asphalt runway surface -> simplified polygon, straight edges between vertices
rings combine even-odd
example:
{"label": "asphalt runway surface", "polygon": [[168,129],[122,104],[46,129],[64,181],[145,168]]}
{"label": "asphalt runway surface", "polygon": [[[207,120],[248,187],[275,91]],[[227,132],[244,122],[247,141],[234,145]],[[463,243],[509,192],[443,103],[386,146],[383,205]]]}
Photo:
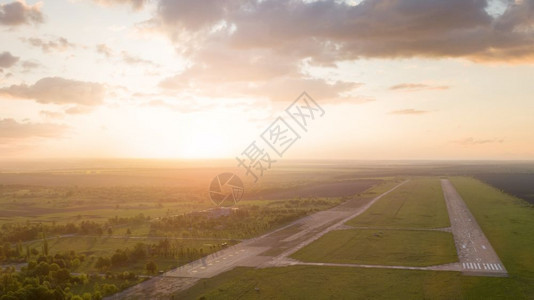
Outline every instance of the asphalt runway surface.
{"label": "asphalt runway surface", "polygon": [[446,202],[458,256],[461,266],[461,270],[464,274],[483,275],[507,276],[507,271],[487,238],[461,197],[448,179],[442,179],[441,183]]}

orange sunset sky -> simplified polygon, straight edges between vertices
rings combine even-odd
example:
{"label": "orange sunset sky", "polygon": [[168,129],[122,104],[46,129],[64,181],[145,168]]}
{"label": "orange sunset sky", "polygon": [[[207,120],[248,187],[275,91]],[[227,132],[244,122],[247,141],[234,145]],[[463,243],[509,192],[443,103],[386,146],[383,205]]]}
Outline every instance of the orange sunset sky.
{"label": "orange sunset sky", "polygon": [[287,158],[387,159],[534,159],[534,0],[370,0],[366,1],[242,0],[62,0],[26,1],[0,0],[0,159],[82,158],[232,158],[239,154],[304,90],[326,111],[287,153]]}

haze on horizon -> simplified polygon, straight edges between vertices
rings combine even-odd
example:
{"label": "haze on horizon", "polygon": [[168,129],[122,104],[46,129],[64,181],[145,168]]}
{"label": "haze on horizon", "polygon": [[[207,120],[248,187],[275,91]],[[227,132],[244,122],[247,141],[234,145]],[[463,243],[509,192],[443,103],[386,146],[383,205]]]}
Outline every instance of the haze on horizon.
{"label": "haze on horizon", "polygon": [[292,159],[469,159],[534,160],[534,83],[534,0],[375,0],[371,1],[237,0],[188,1],[184,0],[73,0],[27,1],[0,0],[0,159],[85,158],[232,158],[238,155],[304,90],[319,103],[326,112],[284,157]]}

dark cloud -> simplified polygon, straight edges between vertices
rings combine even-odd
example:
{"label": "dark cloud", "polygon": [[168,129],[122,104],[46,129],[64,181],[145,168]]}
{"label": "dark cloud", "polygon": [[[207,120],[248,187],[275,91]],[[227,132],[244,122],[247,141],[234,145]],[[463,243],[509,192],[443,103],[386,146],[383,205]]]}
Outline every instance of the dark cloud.
{"label": "dark cloud", "polygon": [[41,5],[40,2],[36,4],[32,5],[28,5],[22,0],[17,1],[5,4],[0,4],[0,25],[11,26],[16,26],[26,24],[37,24],[43,22],[43,16],[40,9]]}
{"label": "dark cloud", "polygon": [[0,119],[0,142],[3,140],[22,139],[36,137],[48,138],[57,137],[61,136],[68,127],[61,125],[46,123],[34,123],[26,122],[20,123],[12,119]]}
{"label": "dark cloud", "polygon": [[50,103],[63,105],[66,104],[71,104],[87,106],[93,106],[102,103],[105,93],[105,87],[98,83],[86,82],[67,79],[56,77],[49,77],[38,80],[34,85],[28,85],[24,84],[11,86],[6,88],[0,89],[0,94],[2,94],[17,98],[28,99],[32,99],[40,103]]}
{"label": "dark cloud", "polygon": [[401,84],[395,85],[390,87],[390,90],[399,90],[410,91],[431,90],[444,90],[449,89],[449,86],[439,85],[432,85],[417,83],[403,83]]}
{"label": "dark cloud", "polygon": [[[213,96],[265,96],[275,100],[286,99],[292,88],[315,89],[317,94],[330,99],[350,98],[351,92],[358,84],[349,82],[328,83],[323,80],[310,78],[306,71],[305,65],[336,67],[338,62],[363,58],[442,57],[460,57],[475,61],[534,61],[534,0],[509,1],[504,13],[491,15],[487,13],[488,5],[487,0],[365,0],[356,5],[341,1],[265,0],[212,0],[200,1],[178,0],[159,0],[155,16],[143,25],[165,32],[175,42],[176,50],[192,63],[185,71],[162,81],[159,87],[186,92],[209,94]],[[444,90],[450,87],[417,83],[403,83],[390,88],[394,90],[412,91],[423,90]],[[407,110],[403,114],[421,114],[423,111]]]}
{"label": "dark cloud", "polygon": [[391,111],[390,114],[397,115],[420,115],[425,114],[430,112],[424,110],[408,109],[402,109],[404,110],[399,110]]}
{"label": "dark cloud", "polygon": [[[198,47],[198,42],[219,43],[223,45],[231,45],[234,50],[253,49],[269,49],[281,55],[290,55],[297,58],[309,57],[318,61],[356,59],[364,57],[464,57],[475,60],[507,60],[511,58],[532,58],[534,53],[534,42],[532,38],[534,19],[534,0],[510,1],[507,9],[502,15],[495,17],[488,14],[486,10],[488,3],[484,0],[426,0],[367,0],[355,5],[337,1],[316,1],[270,0],[260,1],[226,0],[192,1],[180,0],[159,0],[157,15],[152,22],[170,34],[174,38],[195,37],[192,47]],[[201,32],[203,39],[197,37]]]}
{"label": "dark cloud", "polygon": [[[156,15],[143,25],[164,32],[174,41],[177,51],[192,62],[184,72],[160,81],[160,87],[178,92],[216,97],[267,97],[274,101],[289,100],[303,89],[321,100],[364,102],[360,96],[354,96],[354,91],[360,84],[352,82],[329,82],[311,77],[306,71],[306,65],[336,67],[339,62],[367,58],[427,57],[431,58],[460,57],[474,61],[533,62],[534,58],[534,0],[509,1],[503,13],[489,15],[487,0],[365,0],[355,5],[340,1],[264,0],[213,0],[199,1],[177,0],[158,0]],[[450,86],[408,82],[392,86],[391,91],[447,90]],[[429,112],[421,110],[407,109],[391,112],[396,115],[421,115]]]}
{"label": "dark cloud", "polygon": [[76,47],[76,45],[70,42],[66,38],[60,37],[54,39],[46,40],[39,38],[29,38],[23,40],[32,46],[41,48],[43,52],[47,52],[56,51],[62,52]]}
{"label": "dark cloud", "polygon": [[158,4],[158,16],[164,24],[190,30],[197,30],[202,29],[228,18],[234,13],[239,12],[248,7],[252,8],[256,5],[256,1],[236,0],[207,0],[201,1],[179,0],[161,0]]}
{"label": "dark cloud", "polygon": [[0,54],[0,68],[8,68],[14,65],[19,59],[19,57],[14,56],[9,52],[3,52],[1,53]]}

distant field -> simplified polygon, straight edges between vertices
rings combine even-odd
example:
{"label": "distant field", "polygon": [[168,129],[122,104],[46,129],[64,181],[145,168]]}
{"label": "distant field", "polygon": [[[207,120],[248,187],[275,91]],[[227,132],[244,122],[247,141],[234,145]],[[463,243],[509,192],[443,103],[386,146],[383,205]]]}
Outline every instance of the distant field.
{"label": "distant field", "polygon": [[208,200],[202,201],[193,191],[176,187],[152,187],[146,186],[128,187],[114,186],[89,187],[71,186],[2,185],[0,181],[0,223],[26,223],[27,221],[35,223],[75,223],[88,220],[103,223],[116,216],[123,218],[135,216],[142,213],[146,216],[157,217],[186,213],[211,207],[212,203]]}
{"label": "distant field", "polygon": [[415,178],[400,187],[391,193],[382,198],[365,212],[347,223],[347,225],[356,226],[371,226],[394,227],[399,228],[403,227],[426,228],[436,228],[449,227],[450,223],[444,198],[439,179],[435,177],[433,178]]}
{"label": "distant field", "polygon": [[335,182],[320,184],[310,184],[277,191],[268,192],[268,191],[251,195],[250,197],[264,199],[271,199],[275,200],[282,199],[289,199],[303,197],[301,198],[324,197],[342,197],[353,196],[363,192],[372,187],[382,182],[382,180],[370,179],[362,179],[360,180],[355,180]]}
{"label": "distant field", "polygon": [[477,174],[475,177],[509,194],[530,202],[532,204],[534,204],[534,173],[530,172],[531,173],[489,173]]}
{"label": "distant field", "polygon": [[306,262],[317,262],[386,265],[413,266],[426,266],[450,263],[458,261],[452,234],[447,232],[431,231],[387,230],[366,230],[349,229],[332,231],[311,244],[295,253],[290,257]]}

